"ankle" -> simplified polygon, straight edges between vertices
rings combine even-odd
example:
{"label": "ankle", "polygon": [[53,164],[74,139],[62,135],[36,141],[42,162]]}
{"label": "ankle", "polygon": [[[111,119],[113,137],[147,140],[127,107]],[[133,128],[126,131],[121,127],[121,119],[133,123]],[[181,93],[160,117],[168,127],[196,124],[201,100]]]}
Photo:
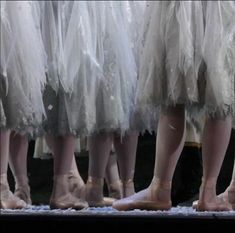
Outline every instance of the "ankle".
{"label": "ankle", "polygon": [[199,188],[206,189],[215,189],[216,187],[217,178],[203,178],[205,177],[202,178],[201,187]]}
{"label": "ankle", "polygon": [[89,204],[89,206],[103,206],[104,204],[103,197],[104,199],[103,193],[103,189],[104,179],[100,178],[93,177],[89,176],[87,181],[85,190],[86,196],[86,200]]}
{"label": "ankle", "polygon": [[89,176],[87,182],[88,184],[92,184],[94,186],[102,186],[103,188],[104,183],[104,179],[102,178],[100,178]]}
{"label": "ankle", "polygon": [[109,183],[107,184],[109,193],[109,197],[117,199],[119,199],[123,198],[123,185],[121,181],[122,180],[117,179],[119,180],[113,181],[115,182]]}
{"label": "ankle", "polygon": [[21,187],[25,188],[29,188],[29,180],[27,176],[28,175],[21,175],[19,176],[14,176],[15,184],[15,189],[21,188]]}
{"label": "ankle", "polygon": [[153,186],[157,187],[164,190],[171,190],[172,182],[171,180],[163,180],[155,176],[154,176],[152,180],[151,184],[153,184]]}
{"label": "ankle", "polygon": [[124,199],[126,197],[132,196],[131,195],[135,194],[135,189],[133,179],[127,179],[129,180],[124,180],[122,181],[123,187],[123,195]]}
{"label": "ankle", "polygon": [[149,187],[150,191],[150,193],[151,199],[155,199],[154,200],[170,204],[171,206],[171,188],[172,182],[170,181],[165,181],[160,179],[156,177],[154,177]]}

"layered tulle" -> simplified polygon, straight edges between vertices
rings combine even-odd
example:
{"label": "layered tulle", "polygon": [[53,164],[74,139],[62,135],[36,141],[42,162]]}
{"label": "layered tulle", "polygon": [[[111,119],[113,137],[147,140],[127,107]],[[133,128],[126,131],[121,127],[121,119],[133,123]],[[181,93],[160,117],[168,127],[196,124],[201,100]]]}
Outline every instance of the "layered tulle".
{"label": "layered tulle", "polygon": [[188,114],[196,119],[203,114],[223,117],[234,112],[234,47],[234,33],[235,19],[234,2],[230,1],[210,1],[206,2],[198,1],[157,1],[148,3],[147,7],[145,23],[146,28],[143,32],[143,51],[141,56],[139,80],[136,99],[138,111],[142,117],[145,128],[152,129],[151,120],[157,121],[157,114],[159,107],[178,104],[185,104]]}
{"label": "layered tulle", "polygon": [[[123,15],[126,14],[123,10],[122,2],[106,1],[75,1],[72,6],[67,27],[63,28],[58,23],[59,30],[61,30],[63,35],[59,41],[62,41],[62,54],[57,55],[62,64],[63,69],[58,69],[60,86],[58,95],[61,102],[59,112],[63,112],[63,122],[64,126],[61,125],[59,133],[71,133],[77,135],[88,135],[102,131],[115,131],[124,132],[130,128],[130,124],[134,109],[134,100],[136,84],[136,65],[134,55],[126,25],[124,21]],[[58,112],[55,108],[54,102],[52,105],[54,109],[47,114],[51,115],[52,111]],[[51,102],[50,98],[47,97],[46,106]],[[64,7],[59,10],[63,12],[67,3],[65,0]]]}
{"label": "layered tulle", "polygon": [[211,114],[227,115],[232,113],[234,113],[235,95],[234,83],[235,65],[235,5],[233,1],[208,1],[205,5],[205,34],[203,48],[203,56],[206,66],[206,74],[205,101],[205,110]]}
{"label": "layered tulle", "polygon": [[112,1],[106,1],[102,2],[95,2],[95,6],[97,13],[97,58],[103,73],[97,90],[96,109],[95,107],[96,117],[96,131],[118,131],[122,133],[129,129],[134,109],[134,99],[136,87],[137,76],[135,59],[133,50],[131,46],[131,40],[128,33],[123,14],[127,14],[123,10],[122,1],[118,2]]}
{"label": "layered tulle", "polygon": [[6,127],[27,133],[32,134],[39,128],[45,116],[42,98],[42,90],[46,81],[45,72],[45,67],[46,59],[42,41],[39,32],[36,27],[35,21],[32,13],[33,5],[36,3],[29,1],[3,1],[1,4],[1,83],[2,95],[1,93],[2,108],[6,117]]}
{"label": "layered tulle", "polygon": [[94,43],[95,39],[91,21],[91,12],[88,1],[47,1],[40,6],[43,13],[42,20],[42,31],[44,42],[48,56],[48,83],[47,88],[44,94],[44,101],[47,111],[48,120],[45,125],[46,131],[61,135],[70,133],[75,135],[82,134],[88,134],[94,129],[94,111],[95,91],[96,81],[100,68],[96,60]]}
{"label": "layered tulle", "polygon": [[149,28],[144,30],[143,41],[143,51],[141,55],[140,66],[139,80],[136,99],[138,112],[142,113],[143,121],[146,122],[146,127],[151,128],[151,120],[158,116],[150,116],[157,113],[159,105],[190,104],[198,101],[199,95],[197,85],[198,72],[202,61],[202,54],[203,30],[204,32],[202,5],[197,1],[158,1],[147,3],[145,26]]}

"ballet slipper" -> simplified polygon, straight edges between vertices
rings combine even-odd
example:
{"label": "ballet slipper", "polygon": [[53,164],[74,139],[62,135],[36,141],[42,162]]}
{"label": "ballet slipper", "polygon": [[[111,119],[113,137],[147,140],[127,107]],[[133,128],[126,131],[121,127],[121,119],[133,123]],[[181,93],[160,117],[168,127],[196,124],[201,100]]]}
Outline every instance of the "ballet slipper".
{"label": "ballet slipper", "polygon": [[135,192],[134,183],[132,179],[130,179],[126,181],[122,181],[123,185],[123,197],[128,197],[134,194],[135,194]]}
{"label": "ballet slipper", "polygon": [[112,183],[108,184],[107,183],[109,193],[109,197],[113,198],[114,199],[119,199],[123,198],[123,185],[121,181],[119,180],[116,181]]}
{"label": "ballet slipper", "polygon": [[30,195],[30,187],[28,183],[28,177],[26,176],[15,176],[15,180],[16,182],[14,195],[21,199],[22,200],[29,205],[32,205],[32,201]]}
{"label": "ballet slipper", "polygon": [[[225,209],[226,210],[235,210],[235,199],[234,202],[230,201],[229,198],[229,193],[232,193],[226,190],[224,193],[222,193],[216,197],[217,201],[217,203],[220,203],[220,207],[219,208],[223,211],[224,207]],[[197,200],[193,202],[192,207],[193,209],[198,210],[200,211],[200,207],[198,207],[198,200]],[[235,191],[232,195],[234,196],[235,195]],[[203,211],[202,209],[201,211]],[[202,203],[201,204],[202,206]]]}
{"label": "ballet slipper", "polygon": [[154,178],[150,186],[146,189],[126,198],[119,200],[115,201],[113,204],[113,208],[118,210],[120,211],[124,211],[137,209],[144,210],[170,210],[172,205],[170,200],[171,199],[165,198],[168,196],[170,197],[171,184],[170,182],[166,184],[159,183],[157,179],[155,178]]}
{"label": "ballet slipper", "polygon": [[6,174],[2,174],[0,177],[0,208],[3,209],[19,209],[26,208],[27,206],[27,204],[22,200],[15,196],[10,190],[7,180],[7,176]]}
{"label": "ballet slipper", "polygon": [[71,172],[69,176],[69,189],[72,194],[77,197],[83,200],[85,200],[85,184],[81,177],[77,175],[72,172]]}
{"label": "ballet slipper", "polygon": [[88,203],[87,202],[76,197],[70,192],[69,187],[69,175],[58,175],[54,177],[53,191],[52,194],[49,204],[51,209],[67,209],[71,208],[76,210],[80,210],[88,207]]}
{"label": "ballet slipper", "polygon": [[86,200],[88,203],[90,207],[97,207],[112,206],[112,204],[115,200],[116,199],[108,198],[104,198],[103,195],[103,186],[104,182],[102,178],[97,178],[89,176],[86,185]]}
{"label": "ballet slipper", "polygon": [[211,179],[211,181],[205,183],[204,179],[203,181],[202,179],[202,184],[200,188],[200,192],[199,199],[198,201],[193,203],[193,208],[200,212],[207,211],[228,211],[232,210],[232,207],[230,203],[229,203],[225,193],[218,196],[216,196],[215,188],[216,184],[216,180],[215,179]]}
{"label": "ballet slipper", "polygon": [[112,206],[112,205],[117,199],[110,197],[103,197],[103,200],[105,204],[105,206]]}

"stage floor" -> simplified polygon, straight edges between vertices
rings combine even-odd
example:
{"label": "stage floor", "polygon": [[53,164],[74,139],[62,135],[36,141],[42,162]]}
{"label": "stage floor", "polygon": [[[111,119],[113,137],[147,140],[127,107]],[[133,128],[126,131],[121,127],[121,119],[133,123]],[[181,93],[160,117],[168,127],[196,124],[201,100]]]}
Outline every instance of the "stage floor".
{"label": "stage floor", "polygon": [[0,229],[10,230],[11,227],[15,227],[25,229],[29,223],[39,230],[53,230],[58,228],[67,230],[76,227],[76,229],[84,229],[81,232],[94,232],[127,232],[128,228],[130,230],[144,228],[144,232],[155,232],[160,227],[164,227],[165,230],[171,229],[175,227],[180,227],[180,232],[188,232],[192,231],[203,232],[215,231],[220,229],[227,230],[235,227],[235,211],[223,212],[197,212],[190,207],[179,207],[173,208],[169,211],[142,211],[138,210],[123,212],[125,211],[117,211],[110,207],[106,208],[90,208],[79,211],[69,209],[64,211],[60,210],[50,210],[48,206],[32,206],[31,208],[20,210],[1,210],[0,219],[1,225]]}

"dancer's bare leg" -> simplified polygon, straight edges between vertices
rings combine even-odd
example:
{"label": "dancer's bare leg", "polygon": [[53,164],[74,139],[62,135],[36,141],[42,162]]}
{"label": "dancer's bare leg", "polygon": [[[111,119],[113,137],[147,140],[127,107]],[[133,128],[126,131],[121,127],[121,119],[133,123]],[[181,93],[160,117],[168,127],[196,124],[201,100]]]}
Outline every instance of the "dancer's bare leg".
{"label": "dancer's bare leg", "polygon": [[91,206],[100,206],[111,205],[111,203],[106,203],[103,198],[103,186],[105,174],[105,172],[107,165],[112,145],[113,135],[109,133],[99,133],[99,134],[91,136],[88,140],[89,154],[89,163],[88,180],[86,186],[86,199],[88,202],[90,207]]}
{"label": "dancer's bare leg", "polygon": [[65,209],[70,208],[79,209],[85,208],[88,206],[86,202],[73,195],[70,191],[69,179],[71,170],[73,157],[74,156],[75,138],[72,136],[68,135],[54,138],[53,142],[54,146],[54,176],[53,189],[50,202],[50,206],[53,210],[54,208]]}
{"label": "dancer's bare leg", "polygon": [[123,198],[123,193],[122,184],[120,180],[118,167],[117,162],[116,153],[112,151],[110,154],[106,169],[105,174],[105,178],[108,188],[109,193],[109,197],[117,199],[119,199]]}
{"label": "dancer's bare leg", "polygon": [[15,183],[15,195],[26,202],[26,203],[31,205],[32,203],[30,195],[30,188],[28,179],[27,168],[28,143],[28,139],[25,135],[21,135],[14,132],[12,132],[10,136],[10,150],[9,161],[10,167],[14,177]]}
{"label": "dancer's bare leg", "polygon": [[115,149],[117,154],[118,166],[119,164],[120,177],[123,184],[123,197],[127,197],[132,195],[135,193],[134,182],[133,183],[135,168],[136,157],[138,138],[138,132],[135,132],[131,131],[133,132],[129,132],[122,138],[118,137],[114,137],[114,141]]}
{"label": "dancer's bare leg", "polygon": [[22,208],[26,207],[26,203],[22,200],[21,200],[13,194],[10,190],[7,178],[7,174],[9,158],[10,135],[10,130],[8,130],[0,129],[0,179],[0,191],[1,189],[0,196],[0,208],[7,209],[15,209]]}
{"label": "dancer's bare leg", "polygon": [[217,180],[226,152],[230,138],[231,133],[232,123],[231,117],[227,117],[224,119],[208,118],[206,122],[203,137],[202,147],[203,167],[203,176],[202,183],[200,188],[200,192],[199,199],[197,206],[197,210],[202,211],[218,211],[229,210],[230,208],[227,204],[227,202],[223,202],[221,198],[216,198],[216,186]]}
{"label": "dancer's bare leg", "polygon": [[171,184],[174,171],[179,157],[182,151],[184,145],[185,131],[185,110],[183,105],[177,105],[174,107],[168,107],[163,109],[160,116],[157,134],[156,149],[156,158],[155,163],[154,176],[152,182],[148,188],[129,197],[115,202],[113,205],[113,207],[119,210],[143,209],[156,210],[167,210],[171,208]]}
{"label": "dancer's bare leg", "polygon": [[[82,198],[80,199],[85,199],[85,185],[83,180],[79,173],[75,158],[75,154],[72,159],[71,170],[70,168],[69,176],[69,180],[70,192],[71,192],[77,197]],[[55,151],[54,150],[56,142],[55,143],[55,138],[53,137],[49,134],[48,133],[45,137],[46,141],[48,146],[52,152],[53,158]]]}

